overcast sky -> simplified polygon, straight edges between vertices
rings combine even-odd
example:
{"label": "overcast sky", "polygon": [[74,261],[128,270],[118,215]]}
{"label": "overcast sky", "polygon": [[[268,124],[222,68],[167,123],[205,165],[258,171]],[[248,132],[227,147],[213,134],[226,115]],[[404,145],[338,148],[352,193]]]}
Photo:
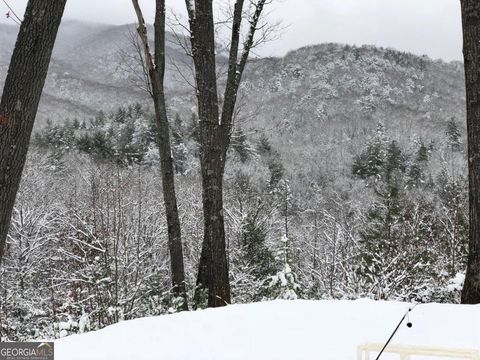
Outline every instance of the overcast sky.
{"label": "overcast sky", "polygon": [[[262,55],[281,55],[288,51],[306,45],[327,42],[339,42],[359,45],[366,44],[373,44],[386,47],[392,47],[400,50],[447,60],[460,60],[462,56],[460,0],[274,0],[270,6],[272,19],[281,20],[287,27],[283,32],[281,39],[267,45],[261,51]],[[130,0],[68,0],[65,18],[76,19],[115,24],[133,23],[135,19]],[[152,22],[155,0],[141,0],[147,21]],[[167,6],[178,12],[184,12],[184,0],[166,0]],[[27,0],[7,0],[19,13],[23,12]],[[0,8],[4,13],[8,10],[1,1]],[[231,0],[215,0],[216,4]]]}

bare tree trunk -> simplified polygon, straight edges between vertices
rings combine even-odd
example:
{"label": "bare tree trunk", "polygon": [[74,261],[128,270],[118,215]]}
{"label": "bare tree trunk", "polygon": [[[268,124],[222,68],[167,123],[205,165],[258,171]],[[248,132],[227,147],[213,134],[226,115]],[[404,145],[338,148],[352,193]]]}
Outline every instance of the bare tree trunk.
{"label": "bare tree trunk", "polygon": [[181,230],[176,195],[174,166],[170,138],[170,129],[167,114],[164,87],[165,61],[165,0],[156,0],[155,33],[155,56],[153,60],[149,47],[146,25],[137,0],[133,0],[139,23],[138,32],[144,46],[146,66],[149,74],[152,96],[155,108],[157,131],[157,143],[159,151],[161,167],[163,194],[166,211],[171,269],[171,278],[173,290],[176,295],[184,298],[182,309],[188,310],[188,304],[186,292],[182,241],[181,236]]}
{"label": "bare tree trunk", "polygon": [[62,18],[66,0],[30,0],[27,6],[23,22],[22,22],[6,79],[0,104],[0,262],[4,256],[5,244],[17,192],[19,187],[28,149],[33,126],[48,70],[52,52],[60,23]]}
{"label": "bare tree trunk", "polygon": [[200,127],[202,187],[202,193],[204,217],[204,240],[201,259],[199,268],[198,285],[203,286],[207,285],[209,290],[208,297],[208,306],[213,307],[222,306],[230,303],[230,287],[228,279],[228,269],[225,239],[223,208],[223,176],[225,164],[225,154],[223,141],[222,126],[220,122],[216,77],[215,40],[212,1],[196,1],[195,14],[194,35],[192,39],[192,49],[195,63]]}
{"label": "bare tree trunk", "polygon": [[[223,181],[227,152],[230,144],[234,113],[240,82],[251,49],[254,45],[254,35],[266,0],[255,1],[255,12],[249,20],[250,25],[241,56],[239,56],[241,26],[243,14],[244,0],[236,0],[233,14],[227,79],[221,114],[219,107],[216,73],[214,18],[212,0],[185,0],[189,17],[193,60],[194,60],[200,131],[203,209],[204,213],[204,238],[196,286],[199,291],[208,287],[208,307],[223,306],[231,302],[223,208]],[[194,300],[199,301],[198,291]]]}
{"label": "bare tree trunk", "polygon": [[465,75],[466,83],[467,113],[468,148],[469,186],[469,214],[470,218],[468,266],[462,296],[462,303],[469,304],[473,304],[480,303],[480,46],[479,42],[480,36],[480,2],[477,0],[461,0],[462,12],[462,20],[463,24]]}

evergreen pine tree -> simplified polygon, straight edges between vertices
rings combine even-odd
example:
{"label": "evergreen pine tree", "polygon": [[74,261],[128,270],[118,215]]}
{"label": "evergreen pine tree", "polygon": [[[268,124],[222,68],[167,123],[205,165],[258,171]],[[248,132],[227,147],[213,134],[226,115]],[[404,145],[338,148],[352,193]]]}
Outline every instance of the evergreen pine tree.
{"label": "evergreen pine tree", "polygon": [[291,246],[291,242],[287,236],[283,235],[280,240],[276,259],[278,263],[279,269],[276,275],[272,276],[268,288],[269,297],[275,299],[295,300],[302,296],[302,288],[298,281],[298,277],[293,270],[293,259]]}
{"label": "evergreen pine tree", "polygon": [[186,130],[184,129],[183,120],[179,114],[177,113],[171,127],[171,143],[175,168],[176,173],[184,173],[186,169],[186,165],[188,154],[186,143]]}
{"label": "evergreen pine tree", "polygon": [[233,150],[238,156],[241,162],[243,163],[247,162],[250,158],[250,151],[249,147],[247,143],[247,137],[246,135],[241,128],[237,128],[232,136],[231,141],[231,146]]}
{"label": "evergreen pine tree", "polygon": [[406,159],[400,147],[397,142],[393,140],[389,144],[386,151],[385,167],[384,171],[385,175],[385,179],[387,183],[390,183],[398,173],[404,173],[406,169]]}
{"label": "evergreen pine tree", "polygon": [[270,174],[270,179],[268,185],[269,189],[272,190],[276,188],[279,183],[283,178],[285,173],[285,169],[282,162],[281,163],[280,155],[276,153],[275,154],[271,156],[268,160],[267,164]]}
{"label": "evergreen pine tree", "polygon": [[258,147],[258,151],[260,155],[270,155],[272,151],[272,146],[269,139],[268,138],[265,134],[262,134],[259,141]]}
{"label": "evergreen pine tree", "polygon": [[242,248],[245,255],[244,258],[248,260],[252,272],[256,279],[261,280],[265,279],[270,276],[275,272],[275,260],[273,255],[266,245],[266,238],[267,234],[263,226],[257,224],[256,218],[251,213],[244,221],[242,228],[242,238],[243,246]]}
{"label": "evergreen pine tree", "polygon": [[414,161],[410,168],[408,175],[409,179],[408,180],[408,185],[415,187],[417,187],[421,185],[420,184],[428,182],[427,181],[425,172],[426,170],[429,158],[429,154],[430,150],[422,141],[419,148],[416,153]]}
{"label": "evergreen pine tree", "polygon": [[453,152],[454,151],[459,151],[461,146],[461,134],[458,127],[456,120],[453,116],[449,121],[448,120],[447,127],[445,133],[447,137],[447,141]]}
{"label": "evergreen pine tree", "polygon": [[362,179],[367,179],[371,177],[377,177],[382,176],[384,171],[387,153],[386,154],[388,140],[383,125],[379,122],[375,136],[368,141],[360,155],[356,156],[352,168],[352,173]]}

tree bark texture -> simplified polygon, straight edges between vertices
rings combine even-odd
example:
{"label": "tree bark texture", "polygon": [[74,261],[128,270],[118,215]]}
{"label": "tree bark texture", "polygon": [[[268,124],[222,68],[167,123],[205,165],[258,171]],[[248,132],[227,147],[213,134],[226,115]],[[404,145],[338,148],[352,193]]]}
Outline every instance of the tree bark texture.
{"label": "tree bark texture", "polygon": [[170,130],[166,107],[164,87],[165,61],[165,0],[156,0],[155,30],[155,54],[153,60],[149,47],[146,25],[137,0],[133,0],[139,23],[138,32],[144,47],[146,66],[149,74],[152,96],[154,104],[157,130],[157,143],[159,150],[161,168],[163,193],[168,229],[168,241],[171,270],[171,278],[174,294],[184,298],[183,309],[188,311],[188,304],[186,292],[183,250],[175,184],[174,161],[172,155],[170,136]]}
{"label": "tree bark texture", "polygon": [[3,256],[12,213],[24,166],[34,123],[48,70],[52,52],[61,20],[63,15],[66,0],[29,0],[20,28],[4,86],[3,93],[0,103],[0,262]]}
{"label": "tree bark texture", "polygon": [[195,14],[194,19],[190,18],[192,33],[192,52],[194,58],[200,127],[200,136],[201,148],[200,155],[202,179],[202,193],[204,217],[204,239],[199,267],[198,286],[208,286],[208,307],[214,307],[223,306],[231,302],[228,274],[223,207],[223,178],[225,163],[224,138],[222,132],[222,126],[220,122],[216,75],[215,43],[214,24],[212,0],[196,0],[195,5]]}
{"label": "tree bark texture", "polygon": [[463,47],[465,71],[467,112],[468,152],[469,184],[469,250],[467,270],[464,287],[462,293],[462,303],[469,304],[475,304],[480,303],[480,2],[476,0],[461,0],[464,43]]}
{"label": "tree bark texture", "polygon": [[[208,307],[222,306],[230,303],[230,288],[228,276],[228,267],[223,208],[223,178],[233,125],[233,120],[239,87],[244,69],[254,42],[254,37],[266,0],[255,1],[255,10],[249,21],[249,29],[243,45],[242,53],[239,58],[240,39],[244,5],[244,0],[236,0],[234,7],[228,65],[228,72],[221,112],[219,106],[215,54],[215,32],[212,0],[185,0],[190,22],[192,53],[194,59],[200,130],[203,208],[204,212],[204,237],[197,280],[197,289],[208,288]],[[196,292],[196,303],[199,298]]]}

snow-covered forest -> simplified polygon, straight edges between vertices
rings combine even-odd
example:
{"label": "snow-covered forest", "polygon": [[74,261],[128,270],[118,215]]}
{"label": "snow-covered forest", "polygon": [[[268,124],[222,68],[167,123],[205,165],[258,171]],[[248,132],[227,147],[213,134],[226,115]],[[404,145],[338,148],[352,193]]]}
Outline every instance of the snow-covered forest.
{"label": "snow-covered forest", "polygon": [[[354,299],[362,297],[430,302],[459,302],[466,261],[468,234],[468,215],[466,207],[465,154],[461,135],[454,120],[445,123],[437,143],[429,139],[413,141],[405,146],[381,125],[377,126],[353,155],[346,158],[345,171],[330,179],[314,181],[293,175],[266,135],[256,139],[241,134],[232,145],[226,177],[225,204],[229,260],[233,302],[240,303],[276,299]],[[3,309],[7,315],[6,330],[15,338],[30,337],[33,330],[40,338],[85,331],[83,323],[88,316],[90,329],[97,329],[121,320],[176,311],[175,297],[170,293],[168,248],[165,241],[166,229],[159,185],[158,156],[151,131],[151,114],[139,107],[132,107],[86,122],[71,121],[55,125],[48,124],[35,136],[18,197],[2,272]],[[184,234],[185,263],[189,292],[193,294],[203,234],[201,195],[198,191],[199,174],[194,119],[183,121],[178,116],[172,127],[177,176],[179,208]]]}
{"label": "snow-covered forest", "polygon": [[[467,31],[480,34],[480,25],[468,25],[469,11],[480,13],[480,5],[473,0],[462,0],[465,54],[471,54],[467,62],[446,61],[374,45],[313,44],[277,57],[258,56],[254,51],[264,43],[282,41],[278,33],[289,30],[267,16],[265,8],[275,7],[275,0],[233,1],[220,16],[212,10],[212,1],[187,0],[185,18],[166,14],[164,0],[156,0],[156,11],[147,15],[136,0],[130,10],[139,21],[128,25],[108,25],[61,19],[65,2],[29,0],[24,17],[17,17],[10,7],[7,16],[15,21],[0,26],[0,87],[3,91],[0,115],[0,341],[51,340],[98,330],[127,320],[160,316],[122,324],[78,338],[68,338],[58,343],[62,358],[73,358],[68,352],[83,346],[91,352],[88,358],[107,359],[93,352],[106,352],[132,331],[148,349],[156,347],[146,341],[151,331],[165,347],[166,358],[193,359],[192,350],[175,353],[183,325],[201,329],[206,318],[225,328],[224,315],[239,323],[240,331],[224,334],[227,344],[237,336],[252,345],[232,357],[226,344],[201,358],[276,358],[283,356],[313,358],[311,347],[268,352],[277,346],[273,334],[258,350],[242,329],[247,326],[261,327],[246,320],[272,322],[265,332],[283,329],[297,346],[303,344],[275,314],[292,312],[291,324],[313,330],[317,321],[335,321],[362,311],[346,335],[349,347],[337,353],[333,348],[320,354],[327,358],[346,358],[362,342],[386,340],[404,306],[401,302],[422,304],[431,323],[448,313],[465,342],[449,337],[435,325],[444,346],[475,348],[480,336],[478,305],[468,308],[459,303],[480,303],[480,223],[476,208],[480,188],[477,144],[479,114],[475,81],[480,75],[480,51]],[[378,309],[377,328],[366,331],[361,338],[354,335]],[[412,345],[435,345],[431,340],[415,341],[408,335],[399,335]],[[225,305],[227,309],[188,313],[184,312]],[[418,340],[433,336],[428,328],[422,328]],[[130,354],[116,347],[118,360]]]}

